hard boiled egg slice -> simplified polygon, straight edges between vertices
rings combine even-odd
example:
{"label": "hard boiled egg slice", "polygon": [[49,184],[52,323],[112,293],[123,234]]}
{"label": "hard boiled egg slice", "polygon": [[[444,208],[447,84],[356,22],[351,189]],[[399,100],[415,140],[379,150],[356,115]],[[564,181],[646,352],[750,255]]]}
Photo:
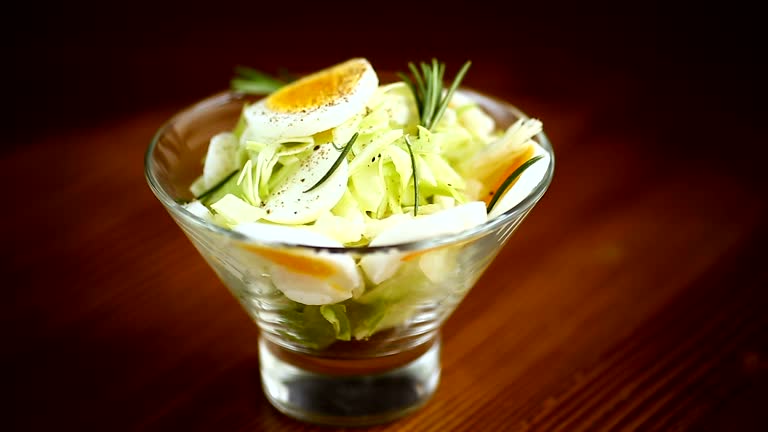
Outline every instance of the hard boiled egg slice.
{"label": "hard boiled egg slice", "polygon": [[[240,246],[246,251],[257,256],[267,263],[266,271],[270,276],[276,288],[291,300],[308,305],[320,305],[336,303],[349,299],[354,291],[361,287],[362,279],[353,258],[349,255],[318,252],[308,249],[280,248],[252,243],[245,243]],[[256,241],[285,243],[324,247],[342,247],[342,244],[320,234],[303,229],[255,222],[236,226],[235,230]]]}
{"label": "hard boiled egg slice", "polygon": [[317,146],[310,156],[301,162],[297,170],[283,181],[266,200],[264,208],[266,212],[264,219],[272,222],[286,224],[304,224],[315,220],[324,213],[329,211],[341,200],[347,187],[348,173],[348,161],[344,159],[331,176],[318,186],[310,191],[309,189],[319,181],[331,168],[341,153],[330,143]]}
{"label": "hard boiled egg slice", "polygon": [[245,114],[249,124],[249,132],[256,139],[267,141],[288,137],[300,137],[313,135],[340,125],[364,109],[367,102],[378,87],[378,78],[373,68],[367,60],[362,58],[355,58],[307,76],[283,87],[264,99],[246,109]]}
{"label": "hard boiled egg slice", "polygon": [[525,170],[515,182],[496,203],[489,213],[489,218],[494,218],[502,214],[519,203],[532,192],[535,187],[539,184],[544,177],[550,164],[551,158],[550,154],[546,150],[536,143],[532,141],[533,150],[532,155],[528,158],[538,156],[544,156],[539,160]]}
{"label": "hard boiled egg slice", "polygon": [[237,160],[237,154],[238,142],[236,136],[232,133],[228,132],[224,132],[216,135],[211,138],[205,160],[203,171],[203,177],[206,187],[210,188],[223,180],[234,171],[238,169]]}
{"label": "hard boiled egg slice", "polygon": [[[369,246],[383,246],[422,240],[461,232],[481,224],[487,221],[486,207],[483,202],[477,201],[444,210],[425,216],[409,219],[390,227],[383,231],[370,242]],[[418,254],[418,252],[404,253],[398,252],[378,253],[363,257],[360,262],[362,268],[366,275],[372,282],[377,284],[393,276],[405,260],[410,259]]]}

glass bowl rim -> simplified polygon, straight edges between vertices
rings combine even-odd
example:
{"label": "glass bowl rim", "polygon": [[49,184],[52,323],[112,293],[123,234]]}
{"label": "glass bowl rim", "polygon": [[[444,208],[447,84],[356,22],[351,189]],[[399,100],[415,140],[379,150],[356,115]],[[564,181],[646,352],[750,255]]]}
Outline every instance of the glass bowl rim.
{"label": "glass bowl rim", "polygon": [[[498,227],[503,225],[532,208],[544,194],[551,183],[554,174],[555,156],[550,142],[545,133],[541,132],[535,136],[535,140],[547,151],[550,157],[548,166],[544,176],[528,195],[514,206],[494,218],[472,228],[455,233],[432,237],[425,239],[380,246],[334,247],[306,245],[298,243],[265,241],[255,239],[238,232],[217,225],[191,213],[166,192],[152,172],[153,161],[152,155],[163,135],[177,122],[184,117],[194,113],[218,108],[233,101],[246,100],[246,95],[228,90],[220,92],[205,98],[177,112],[156,131],[145,153],[144,160],[144,174],[152,192],[167,210],[191,224],[216,234],[244,243],[256,244],[277,248],[295,248],[323,252],[346,254],[351,253],[362,255],[380,252],[414,252],[467,242],[482,236]],[[509,103],[466,87],[460,87],[457,91],[482,104],[499,106],[510,112],[519,119],[531,118],[521,110]]]}

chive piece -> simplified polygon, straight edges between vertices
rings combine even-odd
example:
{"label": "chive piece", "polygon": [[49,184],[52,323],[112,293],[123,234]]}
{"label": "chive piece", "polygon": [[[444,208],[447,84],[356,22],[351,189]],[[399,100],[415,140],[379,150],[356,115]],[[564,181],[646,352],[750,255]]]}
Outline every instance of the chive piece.
{"label": "chive piece", "polygon": [[303,192],[305,193],[310,192],[318,187],[328,179],[335,171],[341,163],[346,157],[358,136],[357,131],[351,138],[345,146],[341,153],[337,159],[326,174],[316,183],[311,187]]}
{"label": "chive piece", "polygon": [[241,170],[235,170],[218,183],[208,190],[204,192],[195,198],[200,201],[201,201],[219,189],[226,183],[236,174]]}
{"label": "chive piece", "polygon": [[527,169],[532,165],[543,157],[542,155],[533,157],[525,162],[508,176],[504,181],[499,188],[495,193],[488,205],[487,210],[489,213],[500,198],[503,194],[518,177]]}
{"label": "chive piece", "polygon": [[417,216],[418,212],[419,200],[419,195],[418,178],[417,174],[416,161],[412,149],[412,145],[408,135],[405,135],[405,139],[411,160],[412,170],[412,176],[414,184],[414,216]]}

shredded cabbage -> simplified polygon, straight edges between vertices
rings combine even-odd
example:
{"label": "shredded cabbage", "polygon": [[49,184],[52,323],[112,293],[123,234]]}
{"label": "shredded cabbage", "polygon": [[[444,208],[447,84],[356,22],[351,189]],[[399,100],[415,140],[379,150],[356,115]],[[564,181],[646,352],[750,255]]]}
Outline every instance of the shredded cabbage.
{"label": "shredded cabbage", "polygon": [[210,206],[215,211],[217,215],[221,217],[230,228],[240,224],[254,222],[264,217],[265,211],[262,209],[251,205],[239,198],[231,194],[228,194]]}
{"label": "shredded cabbage", "polygon": [[[470,99],[459,93],[455,94],[440,122],[430,131],[418,125],[418,112],[412,92],[403,82],[381,85],[368,102],[365,109],[331,130],[313,136],[282,138],[269,142],[248,124],[247,116],[241,114],[233,133],[220,134],[212,139],[206,163],[207,176],[193,183],[191,188],[196,197],[212,186],[209,179],[217,179],[240,167],[236,185],[228,185],[227,192],[205,202],[218,216],[214,218],[228,225],[244,217],[236,210],[232,219],[232,197],[218,207],[224,209],[224,214],[212,206],[229,194],[252,207],[261,208],[274,190],[291,176],[317,144],[328,142],[329,137],[339,149],[357,132],[358,137],[347,157],[349,163],[347,191],[332,212],[323,213],[307,225],[313,230],[349,245],[364,245],[372,239],[379,221],[393,216],[412,212],[414,205],[414,186],[420,191],[419,214],[428,214],[458,203],[467,202],[478,185],[466,183],[472,176],[467,173],[480,162],[470,156],[480,153],[493,139],[494,121]],[[410,135],[417,173],[417,182],[415,186],[411,158],[405,143],[405,135]],[[503,139],[507,142],[516,135],[509,130]],[[260,213],[251,211],[246,219],[254,217]],[[491,165],[505,161],[485,161]]]}
{"label": "shredded cabbage", "polygon": [[[312,152],[331,142],[339,153],[325,146],[336,158],[357,133],[346,155],[346,187],[325,207],[319,210],[312,220],[299,226],[347,246],[365,246],[382,234],[404,223],[411,222],[472,201],[485,199],[489,190],[510,167],[513,160],[536,146],[533,138],[542,128],[539,120],[520,120],[503,132],[497,131],[495,121],[472,99],[456,92],[441,119],[430,131],[419,125],[419,112],[411,90],[403,81],[379,86],[362,110],[334,128],[309,136],[274,139],[250,126],[244,110],[232,132],[221,133],[211,139],[202,174],[189,188],[198,199],[184,206],[191,213],[228,228],[265,219],[270,198],[285,185],[295,183]],[[306,306],[287,299],[280,312],[288,331],[284,336],[313,348],[323,348],[337,340],[366,339],[377,331],[406,323],[420,304],[436,301],[437,290],[444,289],[449,278],[456,277],[459,248],[445,248],[428,251],[406,262],[398,254],[396,266],[376,266],[357,260],[357,267],[366,280],[366,285],[356,288],[351,299],[335,304]],[[293,189],[293,198],[303,196],[300,189]],[[419,203],[414,202],[416,187],[419,192]],[[545,168],[541,166],[535,175],[542,176]],[[407,136],[411,144],[412,156],[406,143]],[[536,180],[524,178],[530,185]],[[494,209],[496,215],[504,210]]]}

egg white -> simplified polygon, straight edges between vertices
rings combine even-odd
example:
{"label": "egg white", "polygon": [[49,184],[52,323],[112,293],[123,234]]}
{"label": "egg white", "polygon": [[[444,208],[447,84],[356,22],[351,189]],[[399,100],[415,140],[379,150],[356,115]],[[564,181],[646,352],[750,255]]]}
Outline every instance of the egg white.
{"label": "egg white", "polygon": [[[270,276],[276,288],[291,300],[308,305],[319,305],[337,303],[351,298],[354,291],[361,287],[362,279],[353,258],[348,255],[302,249],[285,248],[281,249],[269,246],[259,246],[257,242],[280,242],[292,244],[321,247],[342,247],[342,244],[320,234],[299,228],[255,222],[237,225],[234,229],[256,242],[252,245],[245,245],[244,249],[267,263],[266,271]],[[330,275],[312,274],[312,266],[333,270]],[[310,263],[314,266],[301,265],[301,263]],[[295,260],[295,264],[287,264]]]}
{"label": "egg white", "polygon": [[344,159],[331,176],[316,188],[309,191],[331,168],[340,154],[331,143],[320,145],[303,161],[295,172],[284,180],[266,200],[264,207],[266,211],[265,219],[272,222],[292,225],[308,223],[315,220],[321,215],[331,210],[342,198],[347,188],[348,174],[348,161]]}
{"label": "egg white", "polygon": [[237,155],[238,141],[234,134],[230,132],[224,132],[215,135],[211,138],[207,152],[203,169],[203,180],[206,188],[210,188],[226,178],[229,175],[238,168],[237,161]]}
{"label": "egg white", "polygon": [[[332,98],[321,103],[312,100],[312,95],[308,94],[305,101],[299,101],[297,106],[284,109],[271,106],[269,97],[260,101],[246,109],[245,113],[249,126],[249,135],[254,139],[267,142],[288,137],[299,137],[310,136],[323,131],[329,130],[340,125],[357,114],[364,110],[366,103],[376,91],[379,81],[376,72],[366,59],[353,59],[341,65],[354,62],[365,68],[349,92],[334,94]],[[327,72],[331,67],[289,85],[301,85],[304,80]]]}
{"label": "egg white", "polygon": [[[485,203],[478,201],[468,203],[434,213],[430,215],[404,220],[384,230],[370,242],[370,246],[385,246],[428,239],[461,232],[486,222],[487,218]],[[360,264],[367,277],[374,283],[378,284],[394,275],[402,264],[402,259],[409,254],[398,252],[385,252],[365,256],[361,259]]]}
{"label": "egg white", "polygon": [[523,172],[511,188],[508,189],[504,194],[496,203],[489,213],[489,219],[497,217],[512,208],[526,198],[541,181],[544,177],[550,164],[551,158],[550,153],[533,141],[534,151],[532,157],[539,156],[543,156],[541,160],[537,161]]}

